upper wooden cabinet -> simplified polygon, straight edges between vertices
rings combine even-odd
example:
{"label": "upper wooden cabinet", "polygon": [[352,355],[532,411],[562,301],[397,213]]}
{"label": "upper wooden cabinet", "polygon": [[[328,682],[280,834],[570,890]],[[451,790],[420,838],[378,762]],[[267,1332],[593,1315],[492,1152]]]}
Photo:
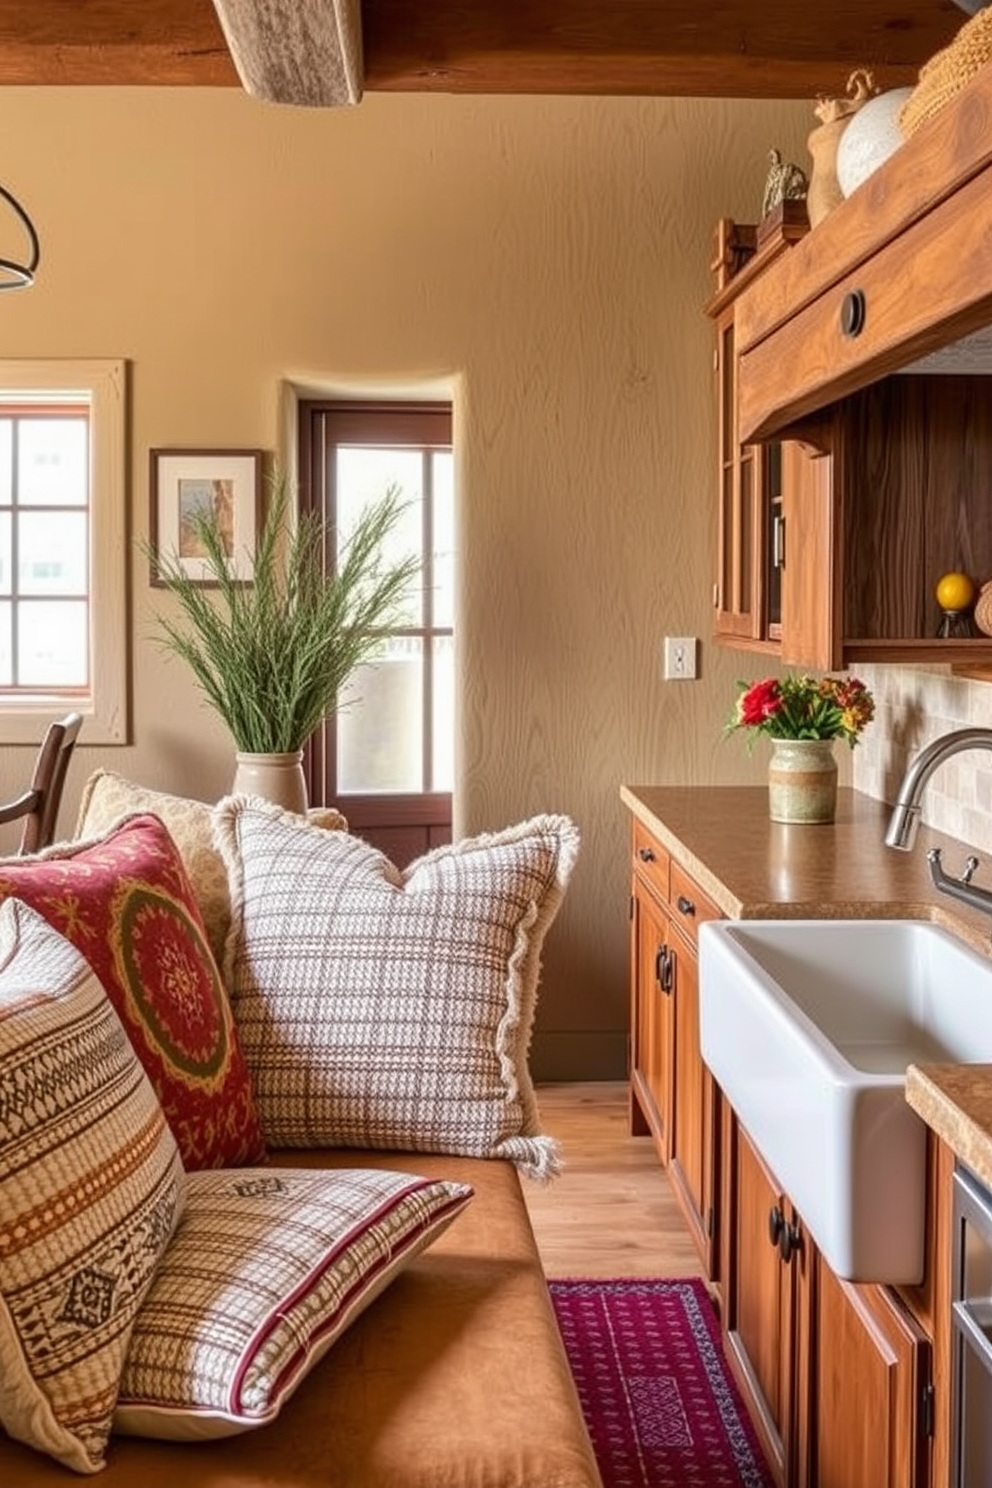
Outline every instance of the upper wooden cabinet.
{"label": "upper wooden cabinet", "polygon": [[992,67],[986,67],[960,95],[910,137],[892,157],[781,260],[742,288],[735,314],[738,358],[738,433],[741,440],[766,439],[805,417],[992,322]]}
{"label": "upper wooden cabinet", "polygon": [[717,226],[716,293],[707,308],[717,330],[714,363],[718,417],[718,560],[714,593],[716,637],[724,644],[748,650],[770,652],[790,664],[828,669],[840,663],[839,626],[835,616],[833,553],[835,549],[831,464],[817,447],[794,439],[742,444],[738,436],[738,349],[736,319],[740,295],[808,231],[803,204],[785,203],[758,228],[725,220]]}
{"label": "upper wooden cabinet", "polygon": [[[932,590],[943,572],[963,569],[980,585],[992,577],[992,67],[988,66],[959,96],[906,141],[895,155],[810,232],[790,238],[763,263],[760,240],[738,275],[732,273],[708,309],[717,319],[720,357],[734,357],[720,372],[720,539],[717,638],[731,644],[771,650],[786,663],[832,668],[865,662],[939,661],[986,674],[992,662],[992,638],[938,639],[941,615]],[[781,468],[778,508],[785,518],[783,571],[769,580],[768,558],[781,552],[769,485],[760,486],[750,510],[752,553],[734,543],[726,472],[736,460],[742,469]],[[743,574],[747,561],[750,626],[726,624],[727,575]],[[735,517],[742,530],[749,508],[741,496]]]}

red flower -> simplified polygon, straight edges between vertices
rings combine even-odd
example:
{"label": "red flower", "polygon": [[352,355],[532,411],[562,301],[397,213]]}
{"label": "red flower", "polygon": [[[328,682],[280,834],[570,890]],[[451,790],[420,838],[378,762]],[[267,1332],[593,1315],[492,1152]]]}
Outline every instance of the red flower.
{"label": "red flower", "polygon": [[826,676],[819,679],[809,674],[787,675],[780,678],[765,678],[750,684],[738,682],[739,694],[732,715],[726,726],[728,732],[743,729],[777,738],[800,740],[818,740],[842,738],[853,748],[861,732],[874,716],[874,703],[871,693],[859,678]]}
{"label": "red flower", "polygon": [[769,678],[756,682],[739,697],[737,707],[738,715],[736,721],[738,726],[757,727],[777,714],[783,706],[783,699],[779,683],[774,679]]}

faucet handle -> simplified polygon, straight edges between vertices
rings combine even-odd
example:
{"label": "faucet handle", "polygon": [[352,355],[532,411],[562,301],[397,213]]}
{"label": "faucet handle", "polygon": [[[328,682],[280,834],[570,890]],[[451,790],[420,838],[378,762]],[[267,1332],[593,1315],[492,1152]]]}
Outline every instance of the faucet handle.
{"label": "faucet handle", "polygon": [[970,884],[973,876],[979,865],[980,861],[978,857],[973,855],[969,855],[966,861],[965,868],[961,876],[961,882],[965,884]]}

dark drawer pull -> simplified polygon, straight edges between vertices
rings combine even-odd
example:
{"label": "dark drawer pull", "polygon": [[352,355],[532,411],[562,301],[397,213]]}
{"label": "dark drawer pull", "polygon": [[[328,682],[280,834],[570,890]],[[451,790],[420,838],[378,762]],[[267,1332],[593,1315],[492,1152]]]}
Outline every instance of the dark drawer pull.
{"label": "dark drawer pull", "polygon": [[685,896],[680,894],[677,899],[677,907],[680,913],[684,915],[695,915],[696,911],[696,907],[693,901]]}
{"label": "dark drawer pull", "polygon": [[802,1248],[802,1235],[798,1224],[785,1222],[781,1231],[778,1242],[780,1258],[783,1263],[789,1265]]}
{"label": "dark drawer pull", "polygon": [[779,1244],[781,1235],[785,1226],[785,1218],[777,1204],[770,1209],[768,1220],[768,1231],[769,1241],[772,1246],[777,1248]]}
{"label": "dark drawer pull", "polygon": [[649,846],[641,846],[638,851],[638,855],[643,862],[651,862],[655,861],[655,853]]}
{"label": "dark drawer pull", "polygon": [[858,336],[864,328],[866,317],[866,304],[864,292],[860,288],[847,293],[842,302],[840,313],[840,325],[842,333],[845,337],[854,338]]}
{"label": "dark drawer pull", "polygon": [[660,991],[668,995],[673,990],[675,967],[675,952],[664,943],[658,947],[656,955],[655,968],[656,983]]}

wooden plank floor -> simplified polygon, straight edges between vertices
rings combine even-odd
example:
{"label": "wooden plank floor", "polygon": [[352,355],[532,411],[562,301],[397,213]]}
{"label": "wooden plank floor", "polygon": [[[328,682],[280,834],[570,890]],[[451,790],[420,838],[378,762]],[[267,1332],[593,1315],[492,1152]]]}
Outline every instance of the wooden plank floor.
{"label": "wooden plank floor", "polygon": [[537,1092],[543,1130],[559,1139],[565,1171],[547,1186],[524,1179],[523,1188],[547,1276],[558,1277],[702,1276],[702,1267],[650,1138],[629,1136],[627,1086],[624,1082],[539,1085]]}

